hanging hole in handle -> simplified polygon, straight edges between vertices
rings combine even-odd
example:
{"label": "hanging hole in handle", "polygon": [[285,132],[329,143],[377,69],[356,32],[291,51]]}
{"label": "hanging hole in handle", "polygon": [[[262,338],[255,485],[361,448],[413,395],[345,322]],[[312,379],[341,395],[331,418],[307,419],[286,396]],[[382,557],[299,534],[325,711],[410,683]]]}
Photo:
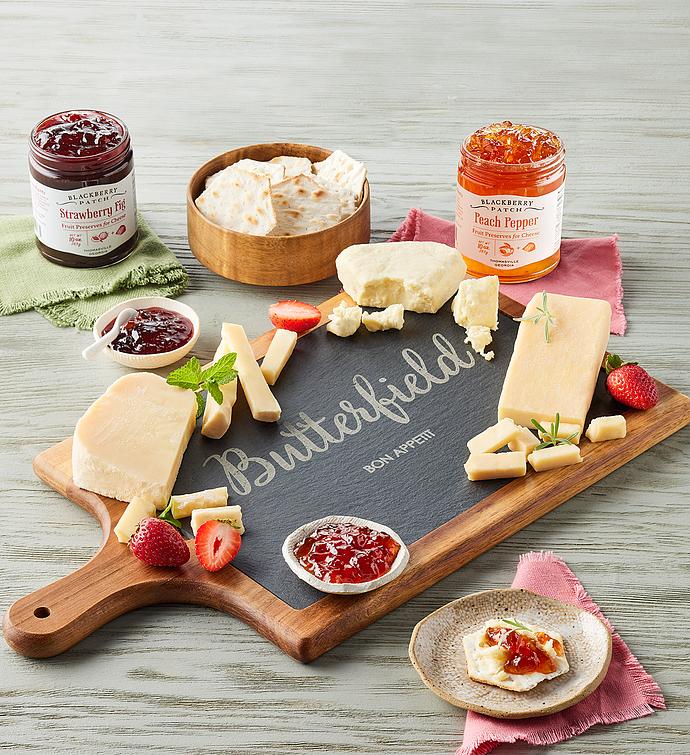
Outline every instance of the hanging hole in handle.
{"label": "hanging hole in handle", "polygon": [[50,617],[51,613],[50,609],[44,606],[40,606],[34,610],[34,616],[40,619]]}

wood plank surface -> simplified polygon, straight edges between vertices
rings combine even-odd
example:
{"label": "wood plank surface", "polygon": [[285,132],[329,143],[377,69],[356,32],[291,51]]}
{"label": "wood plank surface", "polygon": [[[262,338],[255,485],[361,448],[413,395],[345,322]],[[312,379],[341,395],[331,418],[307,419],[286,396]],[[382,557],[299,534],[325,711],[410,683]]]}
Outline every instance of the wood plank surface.
{"label": "wood plank surface", "polygon": [[[83,105],[109,109],[127,121],[134,139],[139,207],[192,274],[185,299],[200,313],[205,327],[195,353],[211,359],[221,321],[239,313],[252,337],[266,330],[266,305],[285,293],[316,303],[338,292],[336,279],[296,289],[251,288],[223,280],[196,264],[186,244],[184,195],[187,181],[198,165],[227,148],[280,139],[343,148],[370,167],[373,239],[389,236],[411,205],[452,218],[455,165],[460,138],[484,122],[505,117],[534,121],[560,132],[569,151],[564,226],[566,236],[619,234],[629,328],[626,338],[612,338],[610,348],[640,358],[659,379],[688,394],[690,387],[688,216],[690,197],[688,130],[690,115],[690,7],[682,0],[651,4],[636,0],[498,0],[447,2],[218,2],[62,2],[0,2],[0,166],[4,214],[30,212],[26,162],[26,134],[39,118],[58,109]],[[236,619],[192,605],[146,608],[116,620],[68,653],[51,660],[28,660],[0,646],[0,748],[13,753],[236,753],[390,753],[430,755],[453,752],[461,737],[464,715],[434,697],[421,684],[406,657],[412,626],[429,611],[464,593],[510,584],[518,555],[529,549],[553,549],[565,558],[665,692],[669,710],[621,726],[605,727],[541,752],[635,754],[682,752],[687,748],[690,663],[678,640],[688,626],[690,484],[687,428],[474,561],[308,667],[295,663]],[[82,411],[122,370],[106,360],[87,367],[78,357],[89,335],[53,327],[33,312],[0,319],[1,394],[0,483],[0,608],[85,564],[101,541],[92,517],[45,488],[31,471],[31,458],[68,435]],[[514,755],[537,751],[513,745],[499,751]]]}

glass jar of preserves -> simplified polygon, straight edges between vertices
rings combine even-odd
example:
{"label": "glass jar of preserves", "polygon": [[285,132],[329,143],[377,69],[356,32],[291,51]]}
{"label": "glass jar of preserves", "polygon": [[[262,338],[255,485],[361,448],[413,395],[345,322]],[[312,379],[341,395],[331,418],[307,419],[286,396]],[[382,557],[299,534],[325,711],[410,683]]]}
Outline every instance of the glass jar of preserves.
{"label": "glass jar of preserves", "polygon": [[29,163],[33,213],[37,247],[43,256],[60,265],[83,268],[102,267],[119,262],[131,253],[137,240],[136,204],[133,155],[129,133],[124,123],[116,117],[102,111],[80,110],[57,113],[42,120],[30,133]]}
{"label": "glass jar of preserves", "polygon": [[559,264],[565,176],[565,150],[559,137],[546,129],[503,121],[483,127],[466,138],[461,147],[456,200],[456,247],[462,255],[471,276],[497,275],[502,283],[518,283],[540,278],[553,270]]}

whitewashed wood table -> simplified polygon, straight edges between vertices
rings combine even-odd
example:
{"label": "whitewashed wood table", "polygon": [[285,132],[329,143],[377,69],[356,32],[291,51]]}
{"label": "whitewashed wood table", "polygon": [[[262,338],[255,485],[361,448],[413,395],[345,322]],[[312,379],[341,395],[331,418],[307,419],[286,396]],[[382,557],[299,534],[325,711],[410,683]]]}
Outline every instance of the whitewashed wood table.
{"label": "whitewashed wood table", "polygon": [[[368,164],[372,186],[374,239],[388,236],[411,205],[451,218],[457,150],[462,137],[485,122],[506,117],[547,125],[563,135],[569,152],[564,231],[569,236],[620,234],[629,329],[625,339],[612,338],[613,349],[641,359],[659,379],[689,392],[688,298],[690,287],[688,250],[690,79],[690,10],[684,0],[660,3],[591,1],[377,2],[326,3],[290,2],[52,2],[0,2],[0,172],[3,188],[2,214],[30,212],[26,159],[26,135],[40,116],[69,107],[99,107],[121,115],[134,135],[140,208],[192,275],[186,300],[201,313],[204,331],[196,353],[210,358],[223,318],[239,319],[253,336],[266,328],[266,306],[285,290],[252,288],[220,279],[197,264],[186,245],[184,195],[186,181],[199,163],[226,149],[259,141],[290,140],[342,148]],[[690,663],[687,653],[690,527],[687,512],[690,502],[686,430],[645,454],[314,663],[300,666],[232,617],[195,607],[160,606],[121,617],[63,656],[36,662],[0,647],[0,750],[16,753],[335,753],[451,754],[460,741],[465,716],[425,690],[406,659],[411,627],[426,613],[467,592],[509,584],[520,552],[552,548],[565,558],[663,689],[669,710],[616,727],[602,727],[545,752],[628,753],[687,752]],[[0,319],[1,385],[0,492],[0,607],[82,565],[99,545],[99,529],[86,513],[44,487],[30,471],[35,454],[67,436],[83,410],[122,370],[105,360],[88,367],[78,358],[89,334],[55,328],[33,312]],[[288,292],[315,303],[337,291],[336,279]],[[531,749],[515,745],[500,752],[525,753]]]}

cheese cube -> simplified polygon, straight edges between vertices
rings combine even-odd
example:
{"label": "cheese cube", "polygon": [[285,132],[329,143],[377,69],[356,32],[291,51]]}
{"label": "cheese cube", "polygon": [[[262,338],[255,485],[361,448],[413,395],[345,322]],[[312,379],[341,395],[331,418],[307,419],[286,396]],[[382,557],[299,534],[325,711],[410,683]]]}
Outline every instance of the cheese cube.
{"label": "cheese cube", "polygon": [[368,331],[372,332],[383,331],[392,329],[401,330],[404,324],[404,308],[402,304],[392,304],[380,312],[364,312],[362,316],[362,322]]}
{"label": "cheese cube", "polygon": [[496,330],[498,326],[498,308],[499,278],[495,276],[487,276],[480,278],[470,278],[463,280],[460,284],[452,305],[453,316],[457,324],[466,328],[474,326],[483,326],[492,330]]}
{"label": "cheese cube", "polygon": [[[557,433],[557,438],[562,439],[569,439],[571,443],[578,444],[580,440],[582,429],[580,425],[576,424],[559,422],[559,425]],[[542,425],[549,432],[545,433],[538,431],[539,438],[543,440],[553,440],[550,434],[552,422],[547,422]]]}
{"label": "cheese cube", "polygon": [[227,342],[229,350],[237,354],[235,367],[250,410],[255,420],[267,422],[275,422],[281,417],[281,410],[266,381],[257,362],[243,327],[239,325],[230,323],[223,323],[222,330],[223,339]]}
{"label": "cheese cube", "polygon": [[521,477],[526,475],[526,454],[521,451],[511,451],[503,453],[471,453],[464,467],[470,481]]}
{"label": "cheese cube", "polygon": [[[212,439],[220,439],[227,431],[231,423],[233,408],[237,398],[238,386],[238,378],[230,382],[219,386],[223,397],[223,402],[219,405],[209,394],[207,398],[202,421],[201,434]],[[232,351],[226,340],[222,339],[215,353],[213,363]]]}
{"label": "cheese cube", "polygon": [[228,496],[228,491],[226,486],[217,488],[200,491],[195,493],[171,496],[172,510],[173,517],[177,519],[191,516],[192,512],[197,509],[217,508],[227,506]]}
{"label": "cheese cube", "polygon": [[156,516],[156,504],[151,500],[145,497],[135,496],[127,506],[114,529],[114,533],[120,543],[127,543],[136,530],[139,524],[144,518]]}
{"label": "cheese cube", "polygon": [[508,448],[512,451],[523,451],[528,454],[532,452],[540,442],[538,438],[526,427],[518,426],[519,432],[513,440],[509,441]]}
{"label": "cheese cube", "polygon": [[[548,307],[556,321],[551,329],[549,342],[545,341],[544,322],[522,321],[520,325],[499,401],[498,418],[511,418],[518,424],[528,427],[533,417],[542,423],[550,422],[558,412],[563,422],[577,424],[582,428],[593,395],[607,343],[610,326],[611,308],[608,302],[602,300],[547,294]],[[542,294],[536,294],[525,308],[525,316],[538,315],[537,309],[542,304]]]}
{"label": "cheese cube", "polygon": [[498,450],[516,438],[519,434],[520,428],[510,419],[504,419],[475,436],[467,442],[467,446],[471,454],[486,453],[490,453]]}
{"label": "cheese cube", "polygon": [[168,385],[163,378],[152,373],[139,372],[126,375],[118,379],[89,408],[76,425],[72,450],[72,476],[76,486],[119,500],[130,501],[136,496],[145,496],[162,509],[167,503],[187,445],[195,427],[197,406],[193,391]]}
{"label": "cheese cube", "polygon": [[580,451],[578,446],[569,444],[561,444],[563,445],[552,446],[533,451],[527,458],[530,464],[535,471],[539,472],[579,463],[583,461],[580,455]]}
{"label": "cheese cube", "polygon": [[191,527],[195,536],[201,525],[208,521],[214,520],[227,521],[239,530],[240,534],[244,534],[245,530],[243,525],[241,507],[238,505],[213,508],[196,509],[191,512]]}
{"label": "cheese cube", "polygon": [[627,433],[627,424],[624,415],[612,415],[614,416],[600,417],[596,418],[591,421],[586,432],[587,438],[592,442],[599,442],[608,440],[625,438]]}
{"label": "cheese cube", "polygon": [[297,340],[297,335],[295,332],[283,329],[277,329],[267,351],[260,368],[263,375],[269,385],[274,385],[294,350]]}

